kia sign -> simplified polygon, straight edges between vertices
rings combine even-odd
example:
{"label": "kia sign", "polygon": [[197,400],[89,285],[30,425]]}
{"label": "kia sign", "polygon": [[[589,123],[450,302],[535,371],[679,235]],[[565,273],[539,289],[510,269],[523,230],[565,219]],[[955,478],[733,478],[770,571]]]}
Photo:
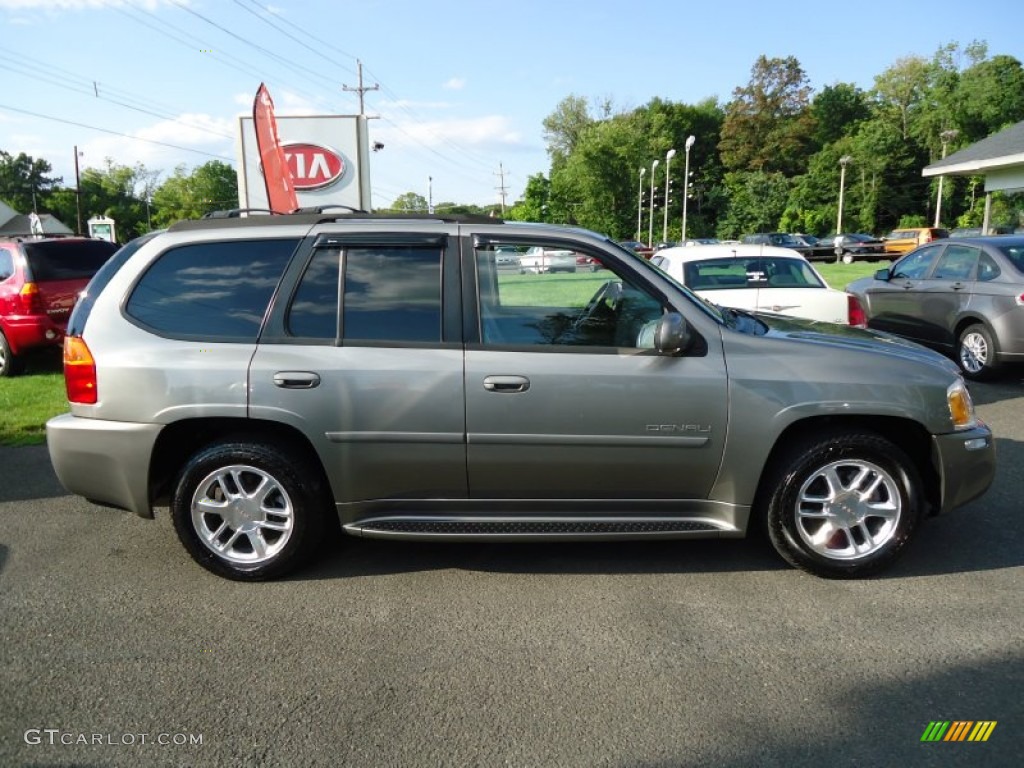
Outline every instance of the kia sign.
{"label": "kia sign", "polygon": [[323,145],[299,142],[284,142],[282,145],[296,191],[321,189],[337,182],[345,173],[346,165],[342,156],[336,151]]}
{"label": "kia sign", "polygon": [[[290,170],[298,204],[302,207],[337,205],[363,210],[370,209],[369,159],[366,120],[357,116],[327,116],[305,117],[277,116],[276,123],[287,166]],[[239,118],[239,171],[239,208],[269,209],[252,119],[247,116]]]}

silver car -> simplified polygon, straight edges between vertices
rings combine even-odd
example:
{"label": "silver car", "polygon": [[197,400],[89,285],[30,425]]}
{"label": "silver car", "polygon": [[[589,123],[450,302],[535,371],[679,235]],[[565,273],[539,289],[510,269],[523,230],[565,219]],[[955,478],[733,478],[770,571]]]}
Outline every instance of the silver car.
{"label": "silver car", "polygon": [[[897,559],[926,517],[954,509],[986,491],[996,468],[992,433],[976,419],[968,391],[952,362],[921,346],[864,330],[782,317],[765,319],[708,304],[645,260],[599,235],[581,230],[470,217],[395,218],[331,212],[182,222],[123,247],[98,273],[73,311],[64,348],[70,411],[47,423],[49,453],[60,481],[75,494],[149,518],[166,505],[180,542],[201,566],[231,579],[275,578],[308,561],[334,527],[356,537],[450,540],[546,540],[734,538],[760,526],[786,562],[827,577],[872,574]],[[497,266],[496,251],[568,251],[602,265],[599,271],[525,277]]]}
{"label": "silver car", "polygon": [[917,248],[886,269],[879,270],[874,276],[853,282],[846,289],[859,300],[867,318],[869,327],[900,335],[944,352],[956,360],[967,377],[977,379],[989,378],[1005,363],[1024,361],[1024,236],[998,236],[939,240]]}

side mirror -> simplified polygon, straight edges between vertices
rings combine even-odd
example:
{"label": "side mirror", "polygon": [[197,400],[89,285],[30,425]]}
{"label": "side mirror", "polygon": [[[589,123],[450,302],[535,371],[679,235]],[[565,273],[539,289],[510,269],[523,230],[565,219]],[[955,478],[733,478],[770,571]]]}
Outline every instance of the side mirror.
{"label": "side mirror", "polygon": [[888,268],[884,268],[875,272],[874,279],[881,281],[888,282],[890,279],[890,272]]}
{"label": "side mirror", "polygon": [[654,345],[660,354],[675,354],[685,351],[692,341],[692,332],[686,320],[679,313],[672,312],[664,314],[655,329]]}

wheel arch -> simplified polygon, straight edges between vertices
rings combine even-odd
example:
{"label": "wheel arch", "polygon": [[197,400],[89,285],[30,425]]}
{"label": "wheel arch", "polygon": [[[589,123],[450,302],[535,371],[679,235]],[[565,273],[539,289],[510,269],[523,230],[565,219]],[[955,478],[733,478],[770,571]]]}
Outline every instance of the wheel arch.
{"label": "wheel arch", "polygon": [[792,423],[778,436],[761,471],[754,500],[752,521],[759,522],[771,494],[770,481],[791,445],[809,438],[820,438],[830,433],[859,431],[870,432],[885,438],[903,450],[912,461],[922,482],[926,515],[936,515],[941,505],[939,477],[932,460],[933,450],[931,435],[921,424],[906,418],[850,415],[811,417]]}
{"label": "wheel arch", "polygon": [[293,427],[278,422],[243,418],[218,417],[208,418],[186,419],[172,423],[161,431],[152,452],[149,471],[149,497],[153,505],[166,507],[173,492],[172,484],[190,456],[202,447],[214,442],[227,440],[272,442],[299,456],[305,464],[320,475],[323,487],[329,491],[330,485],[321,460],[307,437]]}
{"label": "wheel arch", "polygon": [[997,337],[994,328],[983,316],[975,314],[966,314],[957,319],[954,329],[954,349],[958,345],[961,334],[969,327],[973,325],[983,325],[988,332],[994,344],[998,345]]}

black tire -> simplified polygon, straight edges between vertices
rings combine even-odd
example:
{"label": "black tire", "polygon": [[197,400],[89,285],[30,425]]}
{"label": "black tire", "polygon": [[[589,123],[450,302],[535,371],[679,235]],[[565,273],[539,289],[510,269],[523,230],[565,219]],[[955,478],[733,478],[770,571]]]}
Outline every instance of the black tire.
{"label": "black tire", "polygon": [[[275,446],[267,443],[225,441],[212,444],[200,450],[189,459],[176,481],[170,509],[175,530],[183,545],[196,562],[212,572],[233,580],[256,581],[280,577],[312,559],[327,530],[327,516],[332,513],[329,495],[320,476]],[[263,489],[258,499],[256,489]]]}
{"label": "black tire", "polygon": [[24,362],[23,358],[14,355],[4,334],[0,331],[0,377],[11,377],[19,375],[24,371]]}
{"label": "black tire", "polygon": [[[768,481],[766,521],[770,541],[782,558],[796,567],[826,578],[850,578],[870,575],[884,569],[899,557],[916,529],[922,515],[923,503],[919,473],[907,455],[891,441],[871,432],[845,431],[826,437],[814,437],[799,442],[774,462]],[[862,492],[871,489],[870,495],[862,498]]]}
{"label": "black tire", "polygon": [[957,340],[956,360],[965,377],[977,381],[992,379],[1000,367],[997,352],[997,347],[991,334],[985,325],[978,323],[969,326],[962,331]]}

